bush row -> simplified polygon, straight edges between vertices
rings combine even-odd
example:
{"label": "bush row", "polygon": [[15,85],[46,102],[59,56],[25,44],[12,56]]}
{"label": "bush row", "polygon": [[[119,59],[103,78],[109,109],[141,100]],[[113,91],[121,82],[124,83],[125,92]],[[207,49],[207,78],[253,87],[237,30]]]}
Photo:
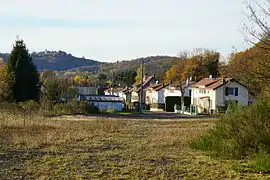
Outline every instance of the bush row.
{"label": "bush row", "polygon": [[264,172],[270,172],[270,98],[266,97],[252,104],[247,107],[238,106],[237,104],[231,103],[226,113],[220,117],[220,118],[216,123],[213,129],[209,130],[211,131],[191,144],[192,147],[201,150],[209,151],[211,155],[228,158],[233,158],[242,159],[248,157],[252,159],[253,164],[252,166],[257,170]]}

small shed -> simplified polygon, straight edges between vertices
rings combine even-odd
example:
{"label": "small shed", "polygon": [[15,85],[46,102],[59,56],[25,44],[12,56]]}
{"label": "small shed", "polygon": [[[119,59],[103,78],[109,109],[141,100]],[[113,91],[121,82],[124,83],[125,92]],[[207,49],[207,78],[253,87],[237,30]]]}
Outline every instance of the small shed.
{"label": "small shed", "polygon": [[123,111],[124,105],[124,99],[120,97],[116,96],[104,95],[105,96],[89,95],[79,95],[78,100],[81,101],[88,101],[89,104],[92,104],[99,108],[100,111]]}

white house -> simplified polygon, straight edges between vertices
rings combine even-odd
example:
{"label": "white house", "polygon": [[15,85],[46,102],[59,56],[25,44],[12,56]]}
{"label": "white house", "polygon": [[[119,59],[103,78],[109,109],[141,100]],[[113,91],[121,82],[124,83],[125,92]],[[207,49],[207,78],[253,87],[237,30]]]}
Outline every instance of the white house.
{"label": "white house", "polygon": [[104,91],[105,96],[106,95],[107,95],[120,96],[118,97],[122,96],[122,92],[123,88],[110,88]]}
{"label": "white house", "polygon": [[167,84],[156,84],[149,86],[146,90],[146,104],[151,104],[155,103],[164,104],[165,102],[165,88],[169,85]]}
{"label": "white house", "polygon": [[[164,91],[164,96],[166,97],[170,96],[170,97],[172,96],[173,97],[177,96],[178,97],[180,96],[181,98],[182,94],[181,90],[180,85],[174,86],[176,85],[170,85],[166,87]],[[184,93],[185,91],[184,96],[187,97],[191,97],[191,90],[190,86],[186,85],[186,83],[184,84],[182,84],[182,88],[184,88]],[[189,85],[191,85],[195,83],[196,82],[189,82]]]}
{"label": "white house", "polygon": [[209,78],[205,78],[195,84],[191,86],[192,91],[191,96],[191,104],[195,106],[196,106],[198,113],[214,113],[218,111],[218,110],[222,108],[226,108],[227,105],[229,101],[234,101],[239,104],[242,105],[248,105],[249,100],[249,96],[248,89],[240,83],[237,81],[231,78],[213,78],[210,76]]}

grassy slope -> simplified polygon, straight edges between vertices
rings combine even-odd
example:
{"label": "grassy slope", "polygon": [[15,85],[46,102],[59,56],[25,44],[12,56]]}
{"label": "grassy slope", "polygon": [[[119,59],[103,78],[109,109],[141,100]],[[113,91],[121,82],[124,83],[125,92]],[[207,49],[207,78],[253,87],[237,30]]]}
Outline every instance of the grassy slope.
{"label": "grassy slope", "polygon": [[[37,119],[27,120],[26,127],[23,127],[23,123],[10,115],[3,117],[6,114],[0,114],[0,176],[4,179],[19,179],[17,178],[34,179],[107,179],[176,179],[180,177],[184,177],[188,179],[213,179],[236,178],[266,179],[267,177],[260,174],[255,174],[246,166],[246,162],[230,161],[223,161],[211,158],[198,151],[191,150],[189,147],[190,142],[201,135],[212,125],[213,121],[208,119],[200,120],[180,120],[176,121],[166,120],[137,120],[89,118],[76,118],[76,121],[64,119],[60,120]],[[234,171],[235,167],[241,167],[240,171]]]}

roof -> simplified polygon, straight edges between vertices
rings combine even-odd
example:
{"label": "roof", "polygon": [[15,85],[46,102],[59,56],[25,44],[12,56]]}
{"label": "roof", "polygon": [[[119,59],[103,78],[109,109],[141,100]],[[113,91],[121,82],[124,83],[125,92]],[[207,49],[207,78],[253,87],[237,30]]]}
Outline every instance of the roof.
{"label": "roof", "polygon": [[114,91],[116,93],[121,92],[125,89],[123,88],[116,88],[112,89],[114,88],[111,88],[107,89],[103,92],[113,92]]}
{"label": "roof", "polygon": [[200,86],[204,86],[204,88],[214,90],[228,83],[229,82],[234,81],[241,85],[245,87],[245,86],[240,83],[234,79],[230,78],[205,78],[203,79],[197,83],[191,86],[193,88],[198,88]]}
{"label": "roof", "polygon": [[[143,87],[145,87],[145,85],[153,79],[155,78],[155,75],[151,76],[150,76],[146,78],[143,82]],[[141,88],[140,86],[139,88],[135,90],[133,87],[133,91],[134,90],[137,92],[139,92]],[[141,85],[142,84],[138,83],[134,85],[141,86]]]}
{"label": "roof", "polygon": [[[184,88],[189,87],[193,87],[191,86],[197,83],[194,81],[190,81],[187,87],[187,83],[185,82],[181,84],[181,87]],[[168,85],[168,87],[172,87],[180,89],[180,84],[176,84],[178,85]]]}
{"label": "roof", "polygon": [[102,96],[86,95],[81,95],[82,100],[86,100],[90,102],[123,102],[123,98],[116,96]]}
{"label": "roof", "polygon": [[151,87],[151,86],[149,87],[156,91],[159,91],[168,86],[170,84],[166,84],[162,83],[163,84],[154,84],[156,85]]}

